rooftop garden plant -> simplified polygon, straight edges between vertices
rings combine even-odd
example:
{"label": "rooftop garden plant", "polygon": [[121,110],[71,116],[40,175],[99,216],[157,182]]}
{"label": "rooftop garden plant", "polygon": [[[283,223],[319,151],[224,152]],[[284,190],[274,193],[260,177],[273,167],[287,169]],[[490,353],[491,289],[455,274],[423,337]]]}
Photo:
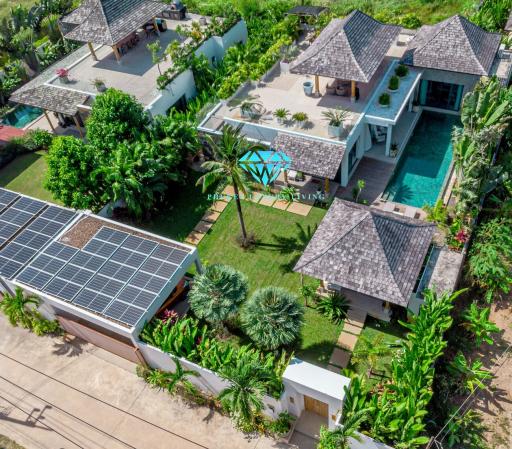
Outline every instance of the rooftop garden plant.
{"label": "rooftop garden plant", "polygon": [[282,124],[283,123],[287,120],[290,115],[290,111],[288,109],[284,108],[277,108],[273,113],[274,117],[276,117],[277,121]]}
{"label": "rooftop garden plant", "polygon": [[105,83],[103,79],[99,78],[96,78],[92,80],[92,83],[94,86],[98,91],[99,92],[104,92],[106,89]]}
{"label": "rooftop garden plant", "polygon": [[398,76],[394,75],[390,77],[388,84],[388,90],[393,91],[397,91],[399,87],[400,80],[399,80]]}
{"label": "rooftop garden plant", "polygon": [[389,94],[385,92],[379,96],[378,101],[379,105],[383,107],[389,107],[389,106],[391,102],[391,98]]}
{"label": "rooftop garden plant", "polygon": [[324,120],[328,121],[329,125],[335,127],[342,127],[344,122],[350,115],[349,111],[339,107],[338,108],[332,109],[326,111],[322,111],[322,115]]}
{"label": "rooftop garden plant", "polygon": [[305,123],[309,118],[307,114],[303,112],[297,112],[293,114],[291,118],[300,126],[303,126]]}
{"label": "rooftop garden plant", "polygon": [[402,64],[399,64],[395,69],[395,74],[400,78],[402,78],[408,75],[409,71],[409,69],[406,65]]}

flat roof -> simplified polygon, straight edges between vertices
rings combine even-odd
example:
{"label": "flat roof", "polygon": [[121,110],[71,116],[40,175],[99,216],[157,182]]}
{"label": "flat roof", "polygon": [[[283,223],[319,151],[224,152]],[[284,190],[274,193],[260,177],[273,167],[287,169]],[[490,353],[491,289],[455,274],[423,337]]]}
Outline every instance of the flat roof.
{"label": "flat roof", "polygon": [[162,304],[196,257],[196,248],[162,237],[84,211],[76,211],[47,203],[4,189],[0,189],[0,276],[13,281],[17,284],[51,300],[60,301],[70,307],[84,310],[126,328],[133,328],[151,312]]}
{"label": "flat roof", "polygon": [[350,379],[348,378],[312,364],[298,359],[293,359],[289,364],[283,374],[283,378],[291,382],[321,393],[329,397],[337,400],[343,402],[345,395],[344,387],[350,387]]}
{"label": "flat roof", "polygon": [[298,5],[292,8],[286,12],[286,15],[310,16],[318,16],[324,12],[326,12],[329,8],[322,6],[299,5]]}

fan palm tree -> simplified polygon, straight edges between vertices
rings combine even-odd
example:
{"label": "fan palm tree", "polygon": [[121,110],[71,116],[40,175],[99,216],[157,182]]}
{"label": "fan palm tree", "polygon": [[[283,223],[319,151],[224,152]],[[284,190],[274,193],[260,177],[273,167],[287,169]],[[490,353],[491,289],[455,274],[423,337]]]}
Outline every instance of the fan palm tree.
{"label": "fan palm tree", "polygon": [[351,414],[344,420],[343,424],[332,431],[326,429],[328,428],[322,427],[320,434],[320,440],[317,449],[324,449],[335,448],[340,449],[350,449],[349,441],[351,438],[361,442],[361,438],[358,432],[358,430],[363,421],[367,420],[368,414],[368,409],[364,409]]}
{"label": "fan palm tree", "polygon": [[20,287],[17,287],[14,295],[7,293],[3,293],[3,299],[0,303],[0,308],[7,317],[11,325],[16,326],[20,324],[25,328],[30,328],[32,321],[32,312],[29,306],[33,306],[37,307],[39,304],[39,298],[34,295],[25,295],[23,291]]}
{"label": "fan palm tree", "polygon": [[204,192],[213,184],[222,179],[226,179],[232,184],[234,191],[236,204],[242,235],[242,244],[247,243],[248,238],[241,206],[240,193],[246,195],[250,189],[248,183],[247,178],[244,171],[239,164],[240,160],[245,153],[255,147],[249,144],[241,135],[242,125],[235,128],[229,125],[225,125],[222,129],[222,135],[217,139],[212,138],[212,136],[206,135],[205,137],[212,151],[214,160],[205,162],[201,166],[208,172],[198,179],[197,185],[202,185]]}
{"label": "fan palm tree", "polygon": [[230,385],[219,394],[219,399],[223,405],[238,422],[243,425],[253,423],[254,417],[264,408],[263,397],[267,389],[267,377],[261,366],[253,362],[247,363],[245,359],[240,359],[234,364],[229,364],[224,366],[220,372],[221,377],[229,381]]}

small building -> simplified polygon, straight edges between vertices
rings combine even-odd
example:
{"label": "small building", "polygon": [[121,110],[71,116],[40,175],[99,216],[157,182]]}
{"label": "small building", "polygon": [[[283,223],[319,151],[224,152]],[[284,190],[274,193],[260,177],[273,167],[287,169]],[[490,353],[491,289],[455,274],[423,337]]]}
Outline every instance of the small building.
{"label": "small building", "polygon": [[[213,19],[193,14],[185,13],[186,9],[180,2],[171,4],[150,0],[84,0],[79,7],[60,19],[60,28],[64,38],[84,45],[46,70],[12,94],[9,101],[43,109],[53,131],[58,127],[47,112],[54,113],[61,127],[76,127],[80,133],[96,96],[106,88],[116,88],[132,95],[143,105],[150,116],[166,114],[171,107],[184,107],[188,101],[196,95],[196,87],[193,72],[189,69],[173,71],[173,63],[166,57],[157,65],[147,45],[159,41],[161,49],[160,57],[172,41],[186,46],[192,40],[177,32],[179,27],[186,29],[197,23],[204,32]],[[218,22],[226,24],[224,35],[207,37],[193,50],[196,56],[204,55],[212,65],[221,60],[229,47],[247,41],[247,29],[244,21],[230,24],[220,17]],[[158,78],[165,72],[169,73],[169,83],[164,87],[158,87]]]}
{"label": "small building", "polygon": [[62,327],[68,332],[129,360],[139,363],[144,361],[138,348],[138,337],[145,323],[149,321],[164,307],[177,301],[185,289],[185,274],[192,266],[201,271],[197,249],[87,212],[75,211],[41,201],[0,188],[0,293],[4,291],[12,293],[17,286],[41,299],[40,311],[47,319],[58,319]]}
{"label": "small building", "polygon": [[321,280],[326,291],[333,290],[342,292],[350,301],[353,308],[364,309],[368,314],[380,319],[389,320],[391,314],[390,305],[407,308],[410,301],[418,296],[417,288],[420,283],[436,226],[432,224],[386,212],[372,207],[335,199],[295,267],[295,271]]}

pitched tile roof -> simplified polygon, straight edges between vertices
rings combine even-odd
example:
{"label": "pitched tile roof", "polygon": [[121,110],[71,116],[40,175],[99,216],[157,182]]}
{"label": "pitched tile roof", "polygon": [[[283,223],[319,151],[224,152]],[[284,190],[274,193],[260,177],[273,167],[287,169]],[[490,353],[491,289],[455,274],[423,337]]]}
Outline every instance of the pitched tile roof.
{"label": "pitched tile roof", "polygon": [[456,15],[432,26],[422,26],[416,35],[409,43],[403,58],[405,63],[415,66],[477,75],[481,76],[490,74],[492,65],[500,45],[500,34],[487,32],[460,15]]}
{"label": "pitched tile roof", "polygon": [[403,306],[407,305],[432,240],[435,229],[435,225],[385,212],[377,209],[341,200],[336,198],[294,269],[294,270],[341,286],[348,289]]}
{"label": "pitched tile roof", "polygon": [[159,14],[169,6],[157,0],[89,0],[80,7],[61,20],[64,25],[69,24],[78,25],[65,35],[66,38],[83,42],[92,42],[107,45],[114,45]]}
{"label": "pitched tile roof", "polygon": [[317,75],[326,77],[357,81],[366,83],[370,81],[400,31],[400,27],[382,24],[359,10],[356,10],[343,19],[333,19],[310,46],[291,63],[290,69],[291,73]]}
{"label": "pitched tile roof", "polygon": [[345,152],[345,145],[341,143],[331,143],[317,140],[310,138],[283,133],[279,133],[272,143],[272,147],[286,153],[291,158],[291,168],[295,170],[307,173],[307,174],[325,178],[334,179],[337,173]]}

